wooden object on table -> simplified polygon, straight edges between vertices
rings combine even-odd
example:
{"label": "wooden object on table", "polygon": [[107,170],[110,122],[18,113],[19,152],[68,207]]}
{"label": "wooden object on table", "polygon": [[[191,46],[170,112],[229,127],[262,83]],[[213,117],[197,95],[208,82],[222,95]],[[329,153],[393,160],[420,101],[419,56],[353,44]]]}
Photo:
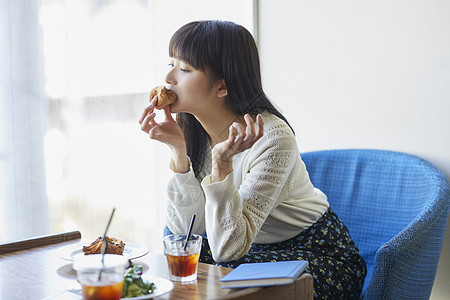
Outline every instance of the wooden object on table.
{"label": "wooden object on table", "polygon": [[67,232],[55,234],[36,237],[13,242],[0,244],[0,254],[1,254],[38,247],[56,243],[58,243],[81,238],[81,233],[78,231],[70,231],[72,232]]}

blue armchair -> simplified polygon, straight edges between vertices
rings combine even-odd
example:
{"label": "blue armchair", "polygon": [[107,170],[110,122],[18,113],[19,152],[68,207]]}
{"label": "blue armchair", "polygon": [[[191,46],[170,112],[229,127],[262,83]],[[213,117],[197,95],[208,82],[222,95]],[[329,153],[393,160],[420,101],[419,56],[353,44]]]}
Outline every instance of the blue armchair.
{"label": "blue armchair", "polygon": [[436,272],[449,212],[450,193],[447,179],[439,170],[426,161],[415,156],[402,153],[377,150],[330,150],[304,153],[301,155],[307,167],[312,183],[327,194],[331,207],[347,226],[362,255],[366,262],[368,270],[361,299],[429,299]]}

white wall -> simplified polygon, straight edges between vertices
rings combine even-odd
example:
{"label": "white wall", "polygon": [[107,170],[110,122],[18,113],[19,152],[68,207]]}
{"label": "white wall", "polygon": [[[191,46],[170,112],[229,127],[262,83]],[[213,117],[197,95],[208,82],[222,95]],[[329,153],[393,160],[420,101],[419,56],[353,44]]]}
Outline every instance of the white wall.
{"label": "white wall", "polygon": [[[268,95],[278,106],[295,128],[301,151],[343,148],[370,148],[391,150],[411,153],[428,160],[439,168],[450,178],[450,2],[445,0],[359,1],[329,1],[259,0],[259,43],[265,89]],[[450,235],[448,228],[432,299],[438,299],[437,294],[450,295],[450,288],[446,279],[450,273]]]}

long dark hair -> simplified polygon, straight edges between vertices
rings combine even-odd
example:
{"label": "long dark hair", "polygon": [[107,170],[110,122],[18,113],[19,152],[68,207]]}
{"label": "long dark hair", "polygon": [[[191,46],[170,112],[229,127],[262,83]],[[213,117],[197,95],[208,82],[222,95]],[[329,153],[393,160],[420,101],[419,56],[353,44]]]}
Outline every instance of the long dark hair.
{"label": "long dark hair", "polygon": [[[228,21],[196,21],[184,25],[174,33],[169,44],[169,56],[186,62],[196,69],[204,71],[208,68],[213,74],[211,80],[224,79],[227,87],[226,105],[237,115],[261,113],[266,110],[284,120],[290,126],[286,119],[273,105],[263,91],[261,80],[259,56],[255,42],[251,34],[244,27]],[[187,146],[187,152],[191,160],[196,177],[203,167],[205,150],[208,145],[208,135],[201,125],[194,116],[188,113],[177,113],[177,121],[184,133]]]}

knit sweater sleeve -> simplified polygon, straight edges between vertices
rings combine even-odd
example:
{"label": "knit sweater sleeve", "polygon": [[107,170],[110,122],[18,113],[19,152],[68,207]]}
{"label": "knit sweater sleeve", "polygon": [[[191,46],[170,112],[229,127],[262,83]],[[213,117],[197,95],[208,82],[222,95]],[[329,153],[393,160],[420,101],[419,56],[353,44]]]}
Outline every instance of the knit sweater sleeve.
{"label": "knit sweater sleeve", "polygon": [[230,173],[223,181],[212,183],[209,175],[202,180],[202,186],[205,193],[205,224],[209,243],[214,260],[221,262],[238,259],[247,253],[264,222],[286,188],[287,181],[298,155],[298,151],[295,138],[285,123],[268,129],[260,140],[250,149],[245,153],[240,153],[233,163],[239,163],[244,165],[241,186],[235,186],[234,176],[241,176],[241,174]]}
{"label": "knit sweater sleeve", "polygon": [[[193,229],[193,233],[201,234],[205,234],[204,206],[205,202],[205,195],[198,179],[197,180],[191,165],[189,171],[185,173],[179,173],[173,172],[172,177],[168,184],[167,189],[168,197],[166,205],[166,224],[170,230],[172,232],[176,234],[186,234],[192,215],[196,214],[196,217]],[[171,165],[169,169],[173,169]]]}

